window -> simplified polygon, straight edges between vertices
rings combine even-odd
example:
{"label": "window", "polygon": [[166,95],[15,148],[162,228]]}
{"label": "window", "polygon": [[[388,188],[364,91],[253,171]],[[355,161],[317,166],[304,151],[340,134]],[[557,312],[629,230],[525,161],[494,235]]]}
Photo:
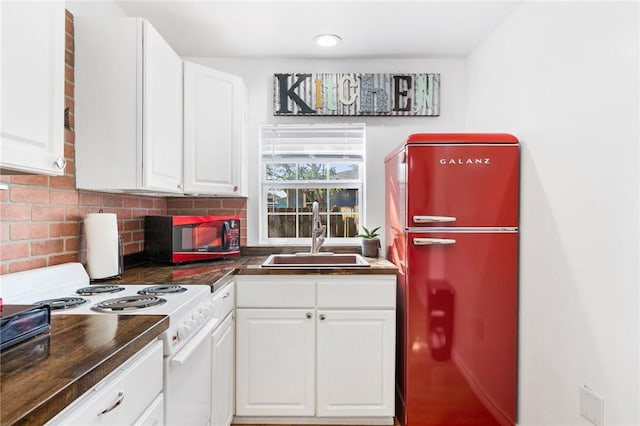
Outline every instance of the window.
{"label": "window", "polygon": [[311,206],[314,201],[319,201],[321,222],[326,226],[326,243],[339,243],[352,242],[359,232],[363,212],[365,164],[365,124],[282,125],[262,125],[260,129],[261,168],[260,239],[262,243],[307,244],[311,236]]}

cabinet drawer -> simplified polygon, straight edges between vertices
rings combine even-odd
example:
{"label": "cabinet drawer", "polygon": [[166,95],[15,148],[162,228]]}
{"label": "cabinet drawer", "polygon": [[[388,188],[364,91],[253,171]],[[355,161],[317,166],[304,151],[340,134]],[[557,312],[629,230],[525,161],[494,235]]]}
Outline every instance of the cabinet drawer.
{"label": "cabinet drawer", "polygon": [[253,307],[258,308],[262,307],[267,308],[271,307],[280,308],[313,308],[315,305],[315,283],[313,279],[304,280],[304,276],[269,276],[268,278],[264,277],[237,277],[236,286],[237,296],[237,308]]}
{"label": "cabinet drawer", "polygon": [[214,314],[214,318],[215,318],[221,321],[223,319],[232,311],[235,305],[235,293],[234,282],[229,283],[215,292],[213,296]]}
{"label": "cabinet drawer", "polygon": [[160,426],[164,425],[164,404],[163,394],[160,394],[151,404],[147,409],[135,423],[133,426]]}
{"label": "cabinet drawer", "polygon": [[318,281],[317,297],[318,299],[318,308],[365,308],[369,309],[384,308],[395,308],[396,304],[396,276],[367,276],[363,278],[355,276],[343,276],[334,279]]}
{"label": "cabinet drawer", "polygon": [[[162,391],[163,381],[163,351],[162,342],[155,341],[125,363],[101,382],[82,396],[51,421],[48,425],[80,425],[84,426],[95,425],[118,425],[133,424]],[[112,407],[111,411],[100,414]]]}

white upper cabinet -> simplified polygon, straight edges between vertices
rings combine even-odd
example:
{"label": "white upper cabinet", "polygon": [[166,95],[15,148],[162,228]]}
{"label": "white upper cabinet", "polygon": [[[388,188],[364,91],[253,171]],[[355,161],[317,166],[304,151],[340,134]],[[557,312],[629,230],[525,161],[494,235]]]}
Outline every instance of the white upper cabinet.
{"label": "white upper cabinet", "polygon": [[182,110],[183,86],[182,61],[147,20],[139,18],[124,18],[114,19],[79,17],[75,22],[76,175],[78,188],[103,191],[182,193],[183,160]]}
{"label": "white upper cabinet", "polygon": [[246,194],[246,183],[243,175],[247,171],[242,165],[244,154],[244,132],[246,101],[246,91],[241,78],[205,67],[185,60],[184,65],[184,193],[189,194],[204,194],[226,196],[238,196]]}
{"label": "white upper cabinet", "polygon": [[34,174],[63,175],[65,166],[64,153],[64,95],[65,73],[65,18],[64,1],[38,2],[4,2],[0,2],[2,56],[1,65],[0,162],[2,173],[24,172]]}

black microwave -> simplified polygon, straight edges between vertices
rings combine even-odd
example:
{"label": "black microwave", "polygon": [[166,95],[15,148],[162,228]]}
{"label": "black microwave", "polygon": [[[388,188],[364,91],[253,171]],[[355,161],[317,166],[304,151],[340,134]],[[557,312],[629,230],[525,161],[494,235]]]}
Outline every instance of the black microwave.
{"label": "black microwave", "polygon": [[201,216],[179,215],[164,215],[162,216],[145,216],[144,230],[145,246],[145,252],[148,258],[155,261],[169,263],[180,263],[209,260],[240,255],[240,216]]}

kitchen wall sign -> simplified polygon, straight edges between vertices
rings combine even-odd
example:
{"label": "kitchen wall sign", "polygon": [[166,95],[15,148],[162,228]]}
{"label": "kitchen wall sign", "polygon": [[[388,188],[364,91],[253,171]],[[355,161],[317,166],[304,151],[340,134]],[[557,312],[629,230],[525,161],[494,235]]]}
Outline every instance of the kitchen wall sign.
{"label": "kitchen wall sign", "polygon": [[440,116],[440,74],[427,73],[417,74],[331,73],[274,73],[274,116],[307,116],[311,115],[320,116]]}

